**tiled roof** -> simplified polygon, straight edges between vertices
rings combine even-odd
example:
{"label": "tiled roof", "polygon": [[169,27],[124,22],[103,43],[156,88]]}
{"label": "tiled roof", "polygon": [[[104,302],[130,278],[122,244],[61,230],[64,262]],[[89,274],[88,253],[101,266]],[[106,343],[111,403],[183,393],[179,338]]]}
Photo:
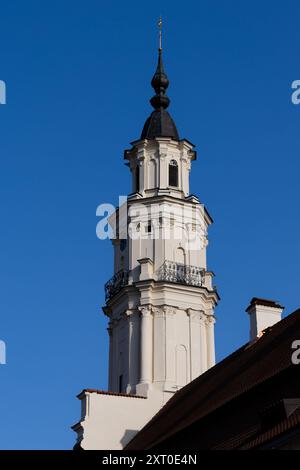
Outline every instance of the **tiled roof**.
{"label": "tiled roof", "polygon": [[[291,346],[294,340],[300,339],[300,310],[298,310],[270,328],[269,327],[261,338],[250,344],[248,343],[212,368],[178,391],[152,419],[132,440],[125,449],[147,449],[162,445],[165,441],[171,442],[173,437],[199,423],[203,422],[214,425],[213,417],[216,411],[221,409],[243,396],[251,394],[255,395],[258,389],[263,384],[285,372],[293,369],[299,374],[298,370],[291,360],[292,351]],[[258,429],[247,429],[246,425],[231,437],[237,443],[231,442],[234,448],[238,442],[244,442],[252,436],[257,435]],[[248,411],[240,410],[241,414]],[[245,433],[245,439],[240,438]],[[257,426],[261,426],[258,421]]]}
{"label": "tiled roof", "polygon": [[278,423],[278,424],[267,431],[259,435],[254,439],[248,442],[240,448],[243,450],[250,450],[258,447],[271,441],[275,438],[277,438],[281,436],[287,432],[299,426],[300,424],[300,413],[298,410],[296,413]]}

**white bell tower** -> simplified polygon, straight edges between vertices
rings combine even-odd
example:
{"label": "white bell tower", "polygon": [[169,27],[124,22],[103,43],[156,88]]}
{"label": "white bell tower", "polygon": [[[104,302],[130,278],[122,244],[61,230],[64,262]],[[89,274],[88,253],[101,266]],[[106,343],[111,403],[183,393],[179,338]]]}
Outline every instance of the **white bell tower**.
{"label": "white bell tower", "polygon": [[122,449],[143,426],[149,421],[174,393],[215,364],[214,326],[215,322],[214,310],[219,298],[213,284],[213,273],[207,269],[206,255],[207,245],[207,230],[212,221],[208,213],[197,197],[190,194],[189,181],[192,161],[197,159],[193,144],[179,137],[176,125],[167,111],[170,101],[166,94],[169,82],[163,67],[160,41],[158,64],[151,83],[156,93],[150,100],[154,110],[144,125],[141,136],[124,155],[132,179],[132,191],[127,200],[110,219],[115,230],[114,247],[114,275],[105,285],[106,305],[103,309],[108,318],[109,346],[109,391],[85,389],[77,396],[81,402],[81,420],[72,427],[77,434],[76,448],[89,449]]}
{"label": "white bell tower", "polygon": [[109,319],[110,352],[109,357],[109,391],[134,394],[150,397],[158,395],[163,403],[176,391],[215,364],[214,325],[215,321],[214,310],[219,297],[212,283],[213,273],[207,270],[206,256],[207,242],[207,230],[212,221],[207,211],[196,196],[190,195],[189,182],[192,161],[196,159],[195,147],[189,141],[180,139],[174,122],[166,110],[170,101],[165,93],[169,83],[163,67],[161,47],[159,50],[158,66],[151,83],[156,93],[150,101],[154,109],[144,126],[140,139],[132,143],[132,148],[125,151],[124,156],[131,173],[132,192],[128,197],[127,205],[119,208],[116,215],[117,236],[114,240],[114,276],[106,285],[106,306],[103,310]]}

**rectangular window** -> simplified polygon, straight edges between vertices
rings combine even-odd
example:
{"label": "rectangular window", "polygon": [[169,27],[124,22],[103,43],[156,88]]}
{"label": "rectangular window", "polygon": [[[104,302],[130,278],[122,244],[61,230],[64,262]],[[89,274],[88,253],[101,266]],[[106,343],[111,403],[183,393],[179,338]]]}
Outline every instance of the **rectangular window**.
{"label": "rectangular window", "polygon": [[178,187],[178,165],[176,161],[177,160],[171,160],[170,164],[169,165],[169,186]]}

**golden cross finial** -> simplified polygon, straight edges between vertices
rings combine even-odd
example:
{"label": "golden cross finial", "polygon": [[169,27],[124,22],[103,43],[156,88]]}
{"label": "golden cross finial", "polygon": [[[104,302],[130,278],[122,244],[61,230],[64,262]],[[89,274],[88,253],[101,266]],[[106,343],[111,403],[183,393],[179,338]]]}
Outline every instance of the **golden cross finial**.
{"label": "golden cross finial", "polygon": [[162,19],[161,15],[158,22],[159,32],[159,49],[162,50]]}

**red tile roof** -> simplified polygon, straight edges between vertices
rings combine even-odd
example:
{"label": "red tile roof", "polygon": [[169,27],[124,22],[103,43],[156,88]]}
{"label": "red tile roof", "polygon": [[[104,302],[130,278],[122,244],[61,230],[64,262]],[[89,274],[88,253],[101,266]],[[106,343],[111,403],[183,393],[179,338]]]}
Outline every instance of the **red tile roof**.
{"label": "red tile roof", "polygon": [[[171,442],[176,435],[184,435],[187,429],[191,429],[200,423],[204,422],[208,425],[215,426],[214,418],[217,411],[223,409],[230,404],[237,403],[236,410],[241,397],[253,395],[255,403],[255,396],[264,384],[268,383],[276,377],[283,388],[284,382],[284,374],[299,374],[297,367],[291,363],[292,350],[291,345],[294,340],[300,339],[300,309],[278,323],[267,329],[264,335],[249,347],[249,342],[212,368],[178,391],[139,433],[132,440],[127,446],[125,450],[138,449],[148,449],[163,446],[163,442]],[[243,425],[243,414],[248,412],[243,409],[237,411],[241,416],[241,425],[239,430],[232,434],[232,446],[236,446],[238,442],[242,443],[258,432],[261,425],[257,414],[257,423],[252,426]],[[225,439],[229,444],[228,435]],[[274,401],[270,395],[270,402]]]}
{"label": "red tile roof", "polygon": [[240,450],[249,450],[258,447],[271,441],[275,438],[280,437],[288,431],[292,430],[300,425],[300,412],[298,411],[286,419],[282,421],[264,433],[260,434],[259,436],[242,446]]}

